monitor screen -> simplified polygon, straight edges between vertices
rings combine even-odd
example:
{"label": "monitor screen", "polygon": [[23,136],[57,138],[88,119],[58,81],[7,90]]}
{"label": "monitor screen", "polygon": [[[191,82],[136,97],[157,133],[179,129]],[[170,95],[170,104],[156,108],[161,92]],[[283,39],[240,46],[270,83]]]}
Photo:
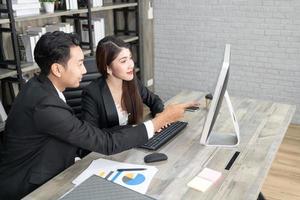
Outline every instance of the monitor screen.
{"label": "monitor screen", "polygon": [[217,101],[217,103],[213,116],[212,120],[210,124],[209,130],[209,134],[210,134],[212,129],[214,125],[216,120],[219,113],[219,111],[222,105],[224,95],[227,88],[228,81],[229,75],[229,68],[228,68],[225,78],[225,80],[221,88],[221,92]]}
{"label": "monitor screen", "polygon": [[204,124],[200,141],[201,144],[207,144],[210,135],[218,116],[220,108],[221,108],[224,95],[225,95],[228,82],[229,78],[229,71],[230,51],[230,46],[231,45],[227,44],[225,50],[223,64],[219,74],[212,101]]}

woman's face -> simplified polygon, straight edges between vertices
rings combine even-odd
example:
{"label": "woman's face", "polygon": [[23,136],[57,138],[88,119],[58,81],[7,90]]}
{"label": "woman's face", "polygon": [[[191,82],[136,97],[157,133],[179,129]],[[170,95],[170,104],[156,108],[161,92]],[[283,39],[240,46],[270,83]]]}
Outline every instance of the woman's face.
{"label": "woman's face", "polygon": [[126,48],[122,48],[121,52],[119,54],[113,61],[108,69],[109,74],[119,79],[126,80],[124,81],[129,81],[133,79],[134,75],[134,64],[130,50]]}

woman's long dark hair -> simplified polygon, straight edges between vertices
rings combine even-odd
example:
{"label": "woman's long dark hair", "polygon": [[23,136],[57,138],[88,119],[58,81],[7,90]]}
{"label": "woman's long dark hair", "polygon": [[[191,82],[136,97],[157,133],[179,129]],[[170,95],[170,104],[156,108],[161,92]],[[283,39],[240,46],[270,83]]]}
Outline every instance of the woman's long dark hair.
{"label": "woman's long dark hair", "polygon": [[[107,76],[108,78],[107,68],[119,54],[123,48],[129,49],[129,45],[120,39],[113,36],[108,36],[99,41],[97,46],[96,53],[96,62],[98,70],[106,80]],[[133,80],[129,81],[123,81],[121,103],[123,108],[127,108],[126,109],[129,115],[128,118],[128,124],[134,124],[138,123],[142,121],[143,113],[143,103],[138,89],[135,70],[134,72],[134,76]]]}

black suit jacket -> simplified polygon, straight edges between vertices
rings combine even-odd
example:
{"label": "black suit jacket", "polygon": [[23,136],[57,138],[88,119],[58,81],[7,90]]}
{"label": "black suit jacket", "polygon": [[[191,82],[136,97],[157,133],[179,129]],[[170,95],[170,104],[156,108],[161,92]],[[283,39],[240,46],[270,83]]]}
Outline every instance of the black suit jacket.
{"label": "black suit jacket", "polygon": [[[119,126],[119,121],[117,111],[112,95],[104,77],[100,77],[84,88],[82,95],[82,119],[89,122],[91,124],[100,128],[108,128],[116,126]],[[161,99],[150,91],[138,80],[137,81],[138,87],[143,103],[147,105],[150,109],[152,116],[154,116],[158,113],[162,112],[164,108],[164,105]]]}
{"label": "black suit jacket", "polygon": [[31,79],[20,92],[15,100],[8,117],[5,132],[5,140],[0,152],[0,199],[18,199],[29,193],[38,186],[44,183],[74,163],[75,154],[78,147],[105,154],[117,153],[145,143],[148,139],[145,126],[141,124],[135,127],[129,127],[112,131],[107,129],[101,130],[87,123],[76,118],[71,108],[63,101],[59,97],[55,88],[47,77],[41,75]]}

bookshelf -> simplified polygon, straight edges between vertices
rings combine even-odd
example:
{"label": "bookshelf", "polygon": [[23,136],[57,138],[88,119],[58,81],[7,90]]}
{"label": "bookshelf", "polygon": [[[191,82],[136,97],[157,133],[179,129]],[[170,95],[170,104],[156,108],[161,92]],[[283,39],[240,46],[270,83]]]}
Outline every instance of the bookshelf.
{"label": "bookshelf", "polygon": [[[17,17],[14,18],[14,22],[20,22],[27,21],[44,19],[57,17],[68,16],[73,15],[84,14],[88,13],[89,10],[86,8],[82,8],[77,10],[55,11],[54,13],[42,13],[38,15],[31,16]],[[95,7],[91,8],[91,13],[102,11],[106,11],[110,10],[126,8],[131,7],[137,7],[139,3],[135,2],[131,2],[133,3],[104,3],[104,5],[100,7]],[[18,75],[18,74],[17,70],[6,69],[4,68],[0,68],[0,79],[1,79],[12,76]],[[25,63],[27,64],[21,64],[20,66],[22,70],[21,70],[23,73],[38,69],[38,67],[35,63],[31,64],[29,63]],[[138,36],[134,36],[124,35],[125,36],[120,36],[124,41],[128,43],[138,41],[139,37]],[[11,19],[7,18],[0,18],[0,26],[5,24],[9,24]],[[85,55],[91,54],[92,50],[90,49],[83,49]],[[95,48],[93,48],[93,51],[95,51]]]}
{"label": "bookshelf", "polygon": [[[12,25],[14,26],[11,31],[15,35],[10,37],[17,39],[17,35],[16,25],[27,23],[33,21],[50,20],[53,18],[58,19],[63,22],[66,19],[74,20],[74,26],[76,30],[75,20],[79,20],[84,16],[86,20],[91,20],[93,14],[109,12],[111,16],[111,20],[110,24],[112,31],[108,33],[105,30],[105,35],[110,34],[114,34],[135,48],[136,60],[135,59],[136,71],[142,80],[143,76],[139,74],[144,70],[140,70],[140,60],[141,54],[140,48],[142,41],[139,33],[142,25],[139,22],[141,12],[140,11],[140,4],[146,4],[141,0],[108,0],[109,2],[104,1],[103,7],[91,7],[89,0],[87,0],[89,5],[85,8],[80,8],[77,10],[57,10],[53,13],[41,13],[38,15],[19,17],[13,17],[12,7],[5,9],[1,3],[5,1],[8,6],[11,6],[11,0],[0,0],[0,9],[0,13],[5,13],[6,10],[9,17],[4,17],[0,14],[0,45],[3,45],[2,36],[3,28]],[[2,63],[0,61],[0,82],[5,81],[6,78],[14,77],[18,77],[17,81],[22,85],[24,83],[23,76],[25,74],[38,71],[39,69],[36,63],[23,63],[19,60],[18,62],[10,61],[10,66],[16,66],[15,69],[10,69]],[[134,30],[129,30],[128,25],[127,17],[129,12],[136,14],[134,18],[135,21]],[[93,45],[84,46],[83,51],[86,56],[93,56],[96,49]],[[19,51],[17,43],[13,43],[14,50],[14,57],[17,59],[21,59],[17,52]],[[124,16],[125,21],[121,22],[125,27],[121,28],[116,26],[116,24],[120,24],[120,17]],[[91,32],[90,28],[88,32]],[[1,55],[1,48],[0,53]]]}
{"label": "bookshelf", "polygon": [[[24,21],[41,19],[48,18],[58,17],[68,15],[79,14],[88,12],[88,9],[86,8],[81,8],[77,10],[69,10],[63,11],[57,10],[53,13],[41,13],[38,15],[29,16],[19,17],[15,17],[15,22],[19,22]],[[91,8],[91,12],[104,11],[116,9],[126,8],[130,7],[134,7],[138,6],[138,3],[104,3],[104,5],[100,7],[95,7]],[[0,18],[0,24],[7,24],[11,21],[7,18]]]}

